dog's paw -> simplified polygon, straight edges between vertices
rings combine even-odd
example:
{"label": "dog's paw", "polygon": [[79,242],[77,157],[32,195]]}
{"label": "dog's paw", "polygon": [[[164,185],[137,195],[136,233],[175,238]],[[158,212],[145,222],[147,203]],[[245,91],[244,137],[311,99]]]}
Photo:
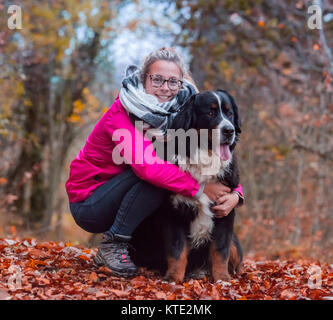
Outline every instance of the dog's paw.
{"label": "dog's paw", "polygon": [[229,273],[213,273],[213,278],[214,282],[217,282],[219,280],[226,281],[230,281],[231,279],[231,275],[230,277]]}
{"label": "dog's paw", "polygon": [[163,279],[166,281],[171,282],[183,282],[184,280],[184,275],[183,275],[179,273],[171,273],[167,272]]}
{"label": "dog's paw", "polygon": [[238,265],[235,270],[235,274],[240,274],[244,273],[244,268],[243,263],[242,263],[238,264]]}
{"label": "dog's paw", "polygon": [[201,280],[210,276],[210,272],[207,269],[201,268],[197,269],[196,269],[190,272],[186,275],[186,279],[194,279]]}

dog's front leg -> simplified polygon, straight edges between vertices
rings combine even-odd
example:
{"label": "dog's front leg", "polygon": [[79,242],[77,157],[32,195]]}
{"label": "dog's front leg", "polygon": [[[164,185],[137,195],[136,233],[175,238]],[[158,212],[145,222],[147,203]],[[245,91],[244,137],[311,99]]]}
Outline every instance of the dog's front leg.
{"label": "dog's front leg", "polygon": [[210,255],[212,266],[212,275],[215,282],[219,280],[228,281],[230,280],[230,276],[228,270],[228,268],[229,254],[225,252],[226,250],[221,249],[216,246],[215,242],[212,242],[210,249]]}
{"label": "dog's front leg", "polygon": [[168,269],[165,278],[168,280],[183,282],[185,274],[187,263],[187,257],[188,253],[187,244],[185,244],[178,257],[177,256],[175,257],[171,255],[167,257],[168,267]]}
{"label": "dog's front leg", "polygon": [[189,249],[188,242],[185,231],[181,226],[176,226],[174,225],[166,230],[169,230],[165,236],[166,243],[167,261],[168,267],[165,278],[172,281],[178,281],[182,282],[184,278],[186,269]]}
{"label": "dog's front leg", "polygon": [[215,282],[218,280],[222,280],[226,281],[230,280],[230,276],[228,271],[229,255],[232,237],[233,232],[234,210],[229,215],[223,218],[215,219],[215,223],[212,236],[212,242],[210,248],[210,256],[212,268],[212,275]]}

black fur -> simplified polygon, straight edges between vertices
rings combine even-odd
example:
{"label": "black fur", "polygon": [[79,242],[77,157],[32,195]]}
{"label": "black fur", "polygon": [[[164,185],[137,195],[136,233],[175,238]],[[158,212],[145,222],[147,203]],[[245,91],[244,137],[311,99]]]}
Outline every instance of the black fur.
{"label": "black fur", "polygon": [[[134,262],[139,265],[157,269],[163,272],[167,271],[167,256],[178,260],[188,240],[190,222],[195,219],[198,209],[183,202],[180,207],[176,208],[170,202],[166,202],[158,211],[146,219],[136,230],[133,235],[132,244],[135,250],[131,252]],[[210,91],[191,96],[173,121],[172,128],[177,129],[181,128],[185,130],[194,129],[214,129],[220,123],[222,118],[217,109],[212,109],[211,105],[216,103],[216,97]],[[234,142],[229,146],[232,153],[232,160],[223,178],[217,177],[217,181],[222,182],[231,188],[236,188],[239,183],[239,176],[236,157],[234,151],[241,132],[241,124],[237,106],[232,96],[223,90],[214,91],[220,97],[223,116],[227,118],[232,123],[235,136]],[[235,210],[232,210],[225,218],[214,218],[214,226],[212,234],[212,239],[218,252],[223,260],[228,260],[231,244],[235,247],[241,263],[243,255],[240,243],[233,230]],[[196,249],[191,249],[188,255],[186,274],[188,274],[198,267],[210,267],[209,248],[212,242],[208,242]],[[230,275],[239,270],[240,264],[230,260],[228,267]]]}

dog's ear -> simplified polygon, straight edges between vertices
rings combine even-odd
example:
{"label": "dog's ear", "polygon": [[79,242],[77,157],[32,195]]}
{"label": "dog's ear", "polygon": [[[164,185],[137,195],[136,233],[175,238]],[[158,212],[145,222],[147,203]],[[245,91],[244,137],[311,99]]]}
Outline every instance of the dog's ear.
{"label": "dog's ear", "polygon": [[229,98],[234,115],[234,120],[235,130],[237,135],[241,133],[241,120],[239,116],[238,107],[234,99],[228,92],[224,90],[218,89],[217,91],[221,92],[227,96]]}
{"label": "dog's ear", "polygon": [[195,127],[196,121],[196,114],[194,108],[196,96],[196,94],[194,94],[187,100],[181,108],[171,124],[171,129],[184,129],[185,131],[191,128]]}
{"label": "dog's ear", "polygon": [[239,115],[238,107],[234,99],[231,95],[228,94],[231,102],[234,114],[236,134],[240,134],[241,132],[241,125],[242,125],[240,116]]}

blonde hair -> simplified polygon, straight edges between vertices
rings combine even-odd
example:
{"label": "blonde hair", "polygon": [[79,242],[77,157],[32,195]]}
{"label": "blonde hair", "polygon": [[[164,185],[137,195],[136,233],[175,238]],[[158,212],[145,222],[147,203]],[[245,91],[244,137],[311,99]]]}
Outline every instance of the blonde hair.
{"label": "blonde hair", "polygon": [[187,73],[187,69],[185,64],[183,60],[179,54],[172,48],[169,48],[163,47],[159,49],[150,53],[143,61],[143,63],[141,69],[141,76],[140,74],[141,80],[143,85],[145,85],[146,80],[149,69],[151,65],[157,61],[163,60],[166,61],[173,62],[178,66],[181,71],[182,75],[183,78],[186,73]]}

